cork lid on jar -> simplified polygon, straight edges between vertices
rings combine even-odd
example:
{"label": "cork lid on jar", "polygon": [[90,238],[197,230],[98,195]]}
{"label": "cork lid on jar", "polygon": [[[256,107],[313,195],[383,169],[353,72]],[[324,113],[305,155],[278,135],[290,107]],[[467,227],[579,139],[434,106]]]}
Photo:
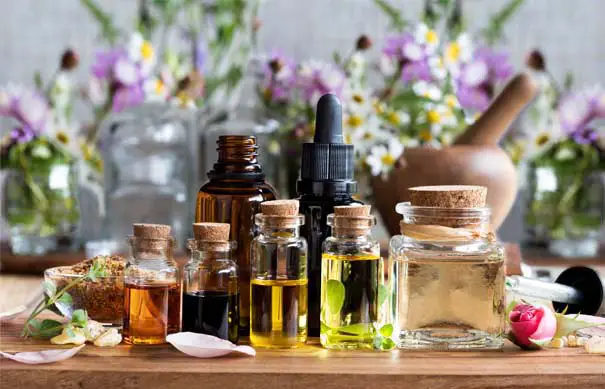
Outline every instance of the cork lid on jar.
{"label": "cork lid on jar", "polygon": [[171,226],[159,224],[135,223],[133,226],[133,235],[132,237],[139,250],[142,252],[148,251],[155,252],[159,250],[163,250],[168,248],[172,248],[174,241],[173,237],[171,235]]}
{"label": "cork lid on jar", "polygon": [[296,227],[301,225],[304,219],[299,213],[299,200],[273,200],[260,203],[261,214],[257,215],[257,220],[261,223],[265,223],[273,227],[280,228],[280,227],[287,228]]}
{"label": "cork lid on jar", "polygon": [[227,223],[222,223],[205,222],[201,223],[193,223],[194,240],[194,244],[198,249],[219,250],[227,250],[232,247],[229,239],[231,225]]}
{"label": "cork lid on jar", "polygon": [[371,228],[375,223],[375,219],[371,214],[371,206],[367,205],[353,204],[355,205],[341,206],[334,206],[334,215],[329,215],[329,224],[333,226],[337,233],[345,230],[349,233],[355,235],[362,235],[367,233],[367,230]]}
{"label": "cork lid on jar", "polygon": [[431,234],[442,235],[446,233],[453,236],[458,235],[463,231],[451,231],[447,229],[463,228],[471,231],[480,232],[488,228],[490,212],[486,206],[487,188],[482,186],[450,185],[452,186],[431,186],[413,187],[408,189],[410,202],[397,204],[396,211],[404,216],[401,225],[401,232],[411,237],[412,232],[420,236],[427,236]]}

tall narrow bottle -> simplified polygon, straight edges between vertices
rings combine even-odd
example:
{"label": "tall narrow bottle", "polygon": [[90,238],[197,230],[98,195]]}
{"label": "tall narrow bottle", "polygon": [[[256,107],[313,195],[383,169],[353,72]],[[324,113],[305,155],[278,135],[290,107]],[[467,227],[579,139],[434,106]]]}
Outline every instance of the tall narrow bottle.
{"label": "tall narrow bottle", "polygon": [[301,167],[301,179],[297,185],[301,212],[305,217],[305,223],[301,230],[301,235],[307,240],[309,247],[308,265],[309,283],[309,335],[316,337],[320,335],[320,313],[321,265],[322,245],[324,241],[330,234],[330,227],[327,223],[327,216],[334,212],[334,207],[360,203],[352,198],[357,189],[357,183],[353,180],[354,164],[354,153],[353,146],[344,144],[344,139],[342,129],[342,109],[337,97],[331,94],[326,94],[320,98],[317,106],[314,142],[303,144]]}
{"label": "tall narrow bottle", "polygon": [[124,270],[124,310],[123,333],[125,344],[160,344],[166,342],[166,335],[180,331],[181,307],[181,286],[179,272],[172,255],[174,239],[171,235],[171,227],[166,225],[148,224],[133,224],[134,233],[129,239],[131,250],[131,257]]}
{"label": "tall narrow bottle", "polygon": [[202,186],[197,197],[195,222],[214,222],[229,223],[231,227],[231,239],[237,242],[237,248],[233,256],[239,268],[239,291],[240,335],[249,335],[250,279],[250,245],[254,235],[254,216],[259,210],[259,203],[268,200],[273,200],[277,197],[275,189],[266,181],[261,165],[257,162],[257,149],[256,138],[252,136],[227,135],[218,137],[218,159],[213,168],[208,174],[209,182]]}
{"label": "tall narrow bottle", "polygon": [[256,222],[260,229],[260,233],[254,240],[252,246],[251,316],[250,331],[250,341],[253,346],[275,348],[295,348],[305,343],[307,336],[307,253],[307,245],[305,240],[299,236],[299,228],[304,221],[303,216],[298,214],[299,205],[297,200],[281,200],[261,203],[262,213],[256,216]]}
{"label": "tall narrow bottle", "polygon": [[380,330],[381,321],[385,319],[386,299],[386,290],[384,284],[384,266],[380,254],[379,243],[369,234],[376,219],[370,215],[370,206],[336,206],[334,214],[328,216],[328,222],[332,228],[332,236],[326,239],[323,246],[321,295],[321,334],[320,339],[322,346],[332,349],[373,349],[376,335]]}
{"label": "tall narrow bottle", "polygon": [[230,225],[225,223],[195,223],[193,226],[194,238],[188,241],[191,257],[184,269],[182,328],[184,332],[193,332],[211,335],[237,344],[239,335],[239,299],[237,279],[237,265],[231,259],[231,253],[236,243],[229,240]]}

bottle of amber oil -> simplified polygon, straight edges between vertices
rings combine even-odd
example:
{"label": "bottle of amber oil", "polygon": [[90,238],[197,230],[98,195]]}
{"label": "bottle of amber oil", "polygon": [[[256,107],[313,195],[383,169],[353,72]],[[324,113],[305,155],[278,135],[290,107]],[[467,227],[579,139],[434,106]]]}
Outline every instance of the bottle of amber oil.
{"label": "bottle of amber oil", "polygon": [[194,239],[189,239],[190,258],[184,270],[184,284],[182,326],[184,331],[206,334],[237,343],[239,326],[238,291],[237,265],[231,258],[232,252],[235,248],[235,242],[229,242],[230,225],[226,223],[193,223]]}
{"label": "bottle of amber oil", "polygon": [[371,349],[381,316],[381,306],[386,303],[380,299],[380,289],[383,288],[384,266],[380,254],[379,244],[370,234],[372,228],[375,224],[375,218],[370,215],[370,206],[364,205],[334,206],[334,214],[329,215],[327,220],[332,229],[332,236],[325,240],[323,246],[321,280],[321,327],[320,340],[323,347],[331,349]]}
{"label": "bottle of amber oil", "polygon": [[299,215],[299,204],[297,200],[278,200],[261,203],[261,214],[256,215],[255,219],[261,233],[253,240],[251,255],[252,260],[250,342],[254,347],[283,348],[294,348],[304,344],[307,337],[308,286],[307,271],[307,244],[304,238],[300,237],[299,228],[304,222],[304,216]]}
{"label": "bottle of amber oil", "polygon": [[128,238],[131,255],[124,271],[124,310],[123,333],[125,344],[158,344],[165,343],[167,334],[180,332],[181,306],[181,292],[179,272],[173,257],[174,239],[171,235],[171,227],[167,225],[149,224],[133,224],[133,235]]}

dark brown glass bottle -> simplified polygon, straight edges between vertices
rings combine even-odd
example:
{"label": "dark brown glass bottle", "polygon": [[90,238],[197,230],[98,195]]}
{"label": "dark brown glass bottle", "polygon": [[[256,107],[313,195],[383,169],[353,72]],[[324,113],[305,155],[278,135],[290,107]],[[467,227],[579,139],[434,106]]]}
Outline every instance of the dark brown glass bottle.
{"label": "dark brown glass bottle", "polygon": [[208,172],[209,181],[198,191],[195,222],[214,222],[229,223],[231,227],[231,239],[237,242],[237,248],[233,257],[239,268],[239,288],[240,334],[245,336],[249,335],[250,305],[250,245],[255,235],[254,215],[260,211],[260,202],[276,199],[277,195],[276,191],[266,180],[261,166],[257,160],[257,151],[258,147],[255,136],[228,135],[219,137],[217,142],[218,159],[212,170]]}

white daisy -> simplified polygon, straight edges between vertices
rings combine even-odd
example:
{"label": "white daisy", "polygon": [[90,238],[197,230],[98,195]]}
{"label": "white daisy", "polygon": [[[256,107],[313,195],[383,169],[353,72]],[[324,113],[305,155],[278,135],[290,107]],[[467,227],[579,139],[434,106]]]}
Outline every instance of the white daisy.
{"label": "white daisy", "polygon": [[373,176],[384,175],[388,174],[402,154],[403,154],[404,148],[400,141],[395,138],[391,138],[386,146],[384,145],[379,145],[372,147],[366,161],[367,164],[370,168],[371,173]]}
{"label": "white daisy", "polygon": [[445,49],[444,57],[445,63],[448,67],[452,67],[457,68],[461,63],[465,63],[471,60],[472,58],[474,48],[473,43],[469,34],[467,33],[462,33],[455,40],[448,43]]}
{"label": "white daisy", "polygon": [[441,89],[437,86],[435,84],[429,83],[425,81],[418,81],[413,84],[412,88],[415,94],[435,101],[441,99],[442,95]]}
{"label": "white daisy", "polygon": [[145,97],[147,101],[165,101],[168,96],[168,90],[162,79],[154,77],[149,79],[145,81],[144,86]]}
{"label": "white daisy", "polygon": [[419,23],[416,27],[414,34],[415,41],[420,44],[424,44],[428,53],[433,53],[438,47],[439,43],[439,39],[438,35],[435,31],[431,29],[424,23]]}
{"label": "white daisy", "polygon": [[155,64],[155,60],[156,61],[154,48],[150,42],[145,40],[143,36],[140,33],[136,32],[131,35],[128,45],[128,56],[133,62],[142,64],[141,68],[146,75]]}
{"label": "white daisy", "polygon": [[380,58],[379,61],[379,69],[382,74],[387,77],[393,76],[397,70],[397,65],[394,59],[390,57],[383,54]]}

